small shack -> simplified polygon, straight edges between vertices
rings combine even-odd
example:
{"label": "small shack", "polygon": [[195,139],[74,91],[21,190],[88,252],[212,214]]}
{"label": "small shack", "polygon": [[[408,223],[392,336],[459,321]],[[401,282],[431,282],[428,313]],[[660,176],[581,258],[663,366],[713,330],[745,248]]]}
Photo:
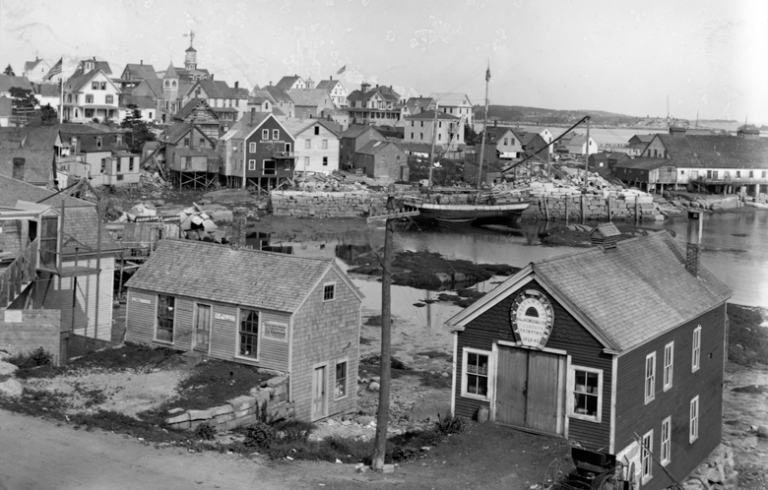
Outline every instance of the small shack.
{"label": "small shack", "polygon": [[617,248],[615,247],[622,233],[618,229],[615,224],[611,222],[600,223],[590,231],[589,235],[592,245],[600,246],[605,250]]}
{"label": "small shack", "polygon": [[333,260],[304,258],[283,254],[251,250],[236,250],[224,245],[188,240],[167,239],[160,242],[156,250],[127,283],[126,340],[198,353],[203,356],[237,362],[284,373],[289,379],[289,401],[294,403],[295,415],[300,420],[312,421],[355,410],[362,294]]}
{"label": "small shack", "polygon": [[664,230],[620,242],[611,252],[597,247],[553,259],[532,263],[447,322],[454,335],[454,363],[452,414],[472,418],[487,413],[492,421],[536,432],[564,437],[584,448],[612,453],[623,466],[625,479],[637,482],[645,489],[663,489],[673,484],[667,472],[679,481],[689,475],[721,441],[723,371],[726,354],[726,304],[731,292],[709,272],[692,264],[699,259],[692,246],[687,250]]}

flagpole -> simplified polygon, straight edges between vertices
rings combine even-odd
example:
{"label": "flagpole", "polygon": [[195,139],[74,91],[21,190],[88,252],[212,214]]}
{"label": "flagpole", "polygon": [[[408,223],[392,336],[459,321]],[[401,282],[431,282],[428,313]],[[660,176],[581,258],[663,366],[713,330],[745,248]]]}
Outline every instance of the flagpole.
{"label": "flagpole", "polygon": [[63,75],[62,77],[60,73],[60,101],[59,120],[59,124],[63,124],[63,113],[64,103],[63,92],[64,92],[63,88],[64,84],[63,79]]}

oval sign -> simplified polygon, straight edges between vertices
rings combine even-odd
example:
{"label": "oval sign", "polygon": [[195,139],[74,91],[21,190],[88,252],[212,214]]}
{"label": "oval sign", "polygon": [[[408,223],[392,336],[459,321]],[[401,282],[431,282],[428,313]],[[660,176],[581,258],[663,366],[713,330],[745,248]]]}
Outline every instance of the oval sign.
{"label": "oval sign", "polygon": [[526,290],[518,295],[511,307],[510,314],[512,329],[518,339],[519,343],[525,346],[539,349],[544,347],[551,333],[554,319],[554,313],[550,302],[543,294],[535,290]]}

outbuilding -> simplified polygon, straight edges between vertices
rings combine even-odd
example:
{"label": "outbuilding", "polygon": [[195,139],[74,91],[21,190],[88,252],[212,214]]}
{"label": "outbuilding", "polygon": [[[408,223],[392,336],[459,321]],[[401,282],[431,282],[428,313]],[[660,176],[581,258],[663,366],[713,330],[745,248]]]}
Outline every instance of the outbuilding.
{"label": "outbuilding", "polygon": [[127,283],[126,340],[198,353],[203,356],[237,362],[284,373],[289,378],[289,401],[293,402],[296,417],[301,420],[313,421],[354,410],[356,401],[362,295],[334,261],[252,250],[236,250],[226,246],[197,241],[166,239]]}
{"label": "outbuilding", "polygon": [[492,421],[532,431],[564,437],[584,448],[612,453],[624,466],[625,474],[644,488],[661,489],[673,484],[666,472],[681,480],[693,471],[721,441],[723,371],[726,353],[726,304],[731,292],[713,275],[698,265],[699,249],[694,243],[685,248],[664,230],[617,243],[615,247],[597,247],[553,259],[532,263],[446,323],[454,333],[453,415],[468,417],[489,416]]}

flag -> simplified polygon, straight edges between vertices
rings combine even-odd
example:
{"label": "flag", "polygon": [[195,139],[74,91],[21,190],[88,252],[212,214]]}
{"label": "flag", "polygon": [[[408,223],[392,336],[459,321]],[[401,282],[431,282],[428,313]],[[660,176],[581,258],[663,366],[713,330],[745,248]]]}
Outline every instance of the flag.
{"label": "flag", "polygon": [[44,78],[44,80],[49,80],[54,77],[54,76],[62,73],[63,56],[49,71]]}
{"label": "flag", "polygon": [[346,65],[345,65],[337,71],[337,75],[339,75],[345,72],[346,68]]}
{"label": "flag", "polygon": [[490,68],[489,65],[486,72],[486,76],[485,78],[487,82],[490,80],[491,76]]}

